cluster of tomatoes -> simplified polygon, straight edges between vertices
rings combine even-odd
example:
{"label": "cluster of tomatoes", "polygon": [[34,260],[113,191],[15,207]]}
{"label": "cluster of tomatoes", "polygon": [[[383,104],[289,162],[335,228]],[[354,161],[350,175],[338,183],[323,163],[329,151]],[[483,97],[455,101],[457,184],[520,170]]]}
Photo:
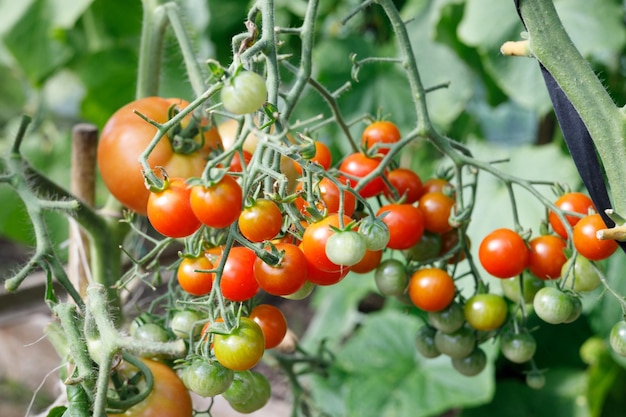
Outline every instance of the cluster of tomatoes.
{"label": "cluster of tomatoes", "polygon": [[[271,390],[264,376],[252,370],[259,362],[265,350],[279,346],[287,331],[287,319],[276,306],[255,304],[255,298],[260,292],[292,299],[304,299],[315,287],[337,284],[349,273],[373,273],[377,289],[384,295],[395,297],[426,312],[428,319],[417,335],[417,349],[426,357],[449,356],[455,369],[467,376],[478,375],[488,363],[480,344],[493,337],[500,337],[502,354],[516,364],[531,361],[537,346],[531,333],[509,315],[510,303],[533,303],[536,314],[549,323],[573,322],[582,311],[577,292],[593,290],[601,282],[594,262],[608,257],[618,247],[614,241],[599,241],[594,233],[605,225],[586,195],[567,192],[555,204],[561,212],[549,212],[552,233],[528,239],[511,229],[496,229],[482,240],[477,255],[486,272],[502,280],[503,296],[489,293],[479,284],[474,295],[464,300],[450,271],[469,254],[470,241],[462,224],[455,222],[456,190],[446,178],[431,178],[423,182],[417,173],[385,158],[402,137],[394,122],[381,120],[370,123],[361,134],[361,149],[345,156],[334,166],[330,150],[323,142],[306,139],[300,159],[286,159],[295,184],[280,195],[247,178],[256,163],[253,148],[225,151],[218,129],[203,119],[185,118],[150,152],[149,166],[161,169],[163,184],[147,186],[137,161],[155,135],[155,127],[134,115],[135,111],[161,124],[188,105],[185,101],[152,97],[132,102],[115,113],[103,131],[98,153],[100,172],[111,193],[128,208],[147,217],[154,229],[166,237],[191,240],[201,245],[186,245],[175,273],[179,286],[200,308],[180,311],[169,320],[170,331],[155,340],[167,340],[172,333],[190,342],[190,354],[178,368],[185,387],[202,396],[223,395],[236,410],[250,412],[266,404]],[[214,306],[225,303],[232,307],[225,321],[218,315],[227,312]],[[541,374],[529,373],[529,385],[539,386]],[[562,277],[561,286],[544,286],[544,282]],[[577,254],[568,260],[569,236]],[[138,327],[136,334],[141,336],[151,322]],[[214,169],[205,169],[217,157]]]}

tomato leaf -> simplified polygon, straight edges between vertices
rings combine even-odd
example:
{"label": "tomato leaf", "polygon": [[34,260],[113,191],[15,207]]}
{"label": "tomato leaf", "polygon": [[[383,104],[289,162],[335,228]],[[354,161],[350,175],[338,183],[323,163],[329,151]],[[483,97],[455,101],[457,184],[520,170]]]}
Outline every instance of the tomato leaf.
{"label": "tomato leaf", "polygon": [[[364,317],[360,328],[338,353],[331,377],[325,381],[315,380],[316,394],[324,397],[316,399],[316,404],[332,405],[339,397],[326,401],[328,392],[335,389],[345,401],[339,409],[346,409],[343,415],[376,416],[432,416],[452,408],[476,405],[488,402],[494,391],[493,367],[490,363],[484,372],[470,380],[459,375],[452,367],[449,358],[423,359],[415,350],[414,340],[421,323],[417,318],[392,309],[388,309]],[[493,345],[487,344],[482,347],[491,353]],[[335,410],[328,409],[329,414],[337,415]]]}

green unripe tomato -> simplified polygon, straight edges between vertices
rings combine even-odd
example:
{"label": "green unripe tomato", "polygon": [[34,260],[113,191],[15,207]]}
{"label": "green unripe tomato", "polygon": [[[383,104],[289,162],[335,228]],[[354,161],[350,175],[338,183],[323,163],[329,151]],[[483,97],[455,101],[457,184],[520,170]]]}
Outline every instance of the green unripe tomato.
{"label": "green unripe tomato", "polygon": [[242,70],[233,77],[226,80],[221,91],[221,100],[226,110],[237,115],[241,115],[255,112],[261,108],[267,99],[267,89],[264,78],[254,72]]}

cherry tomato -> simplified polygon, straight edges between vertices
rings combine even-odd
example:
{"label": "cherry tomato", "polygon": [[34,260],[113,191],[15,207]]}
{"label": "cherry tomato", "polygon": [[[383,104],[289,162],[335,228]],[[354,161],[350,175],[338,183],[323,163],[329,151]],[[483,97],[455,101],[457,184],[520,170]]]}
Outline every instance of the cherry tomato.
{"label": "cherry tomato", "polygon": [[[97,157],[100,174],[107,188],[115,198],[125,206],[141,215],[147,215],[147,203],[150,193],[146,186],[138,159],[157,133],[157,128],[139,117],[134,110],[159,123],[168,122],[171,106],[181,109],[189,105],[186,101],[179,99],[166,99],[158,97],[147,97],[129,103],[115,112],[105,124],[98,142]],[[148,157],[150,167],[155,168],[159,166],[164,168],[170,178],[185,178],[201,176],[211,151],[221,148],[221,139],[215,127],[209,127],[208,120],[204,119],[198,123],[203,129],[203,138],[197,135],[191,139],[201,148],[188,154],[176,153],[172,145],[172,138],[165,135]],[[182,120],[178,130],[184,129],[194,117],[190,115]]]}
{"label": "cherry tomato", "polygon": [[419,328],[416,338],[416,347],[418,351],[423,357],[428,358],[435,358],[441,355],[441,352],[437,348],[435,344],[435,335],[438,330],[428,325],[424,325]]}
{"label": "cherry tomato", "polygon": [[420,196],[418,206],[424,216],[424,226],[427,231],[440,234],[448,232],[453,228],[449,221],[450,215],[455,204],[454,200],[441,192],[429,192]]}
{"label": "cherry tomato", "polygon": [[276,203],[267,199],[261,198],[256,200],[251,206],[245,208],[240,214],[238,220],[239,228],[243,236],[252,242],[260,242],[273,239],[280,232],[283,220],[281,211]]}
{"label": "cherry tomato", "polygon": [[[522,300],[526,303],[532,303],[535,296],[538,291],[545,286],[545,282],[530,273],[524,272],[521,276],[517,276],[507,279],[500,280],[503,295],[513,302],[518,303]],[[520,279],[523,280],[520,286]]]}
{"label": "cherry tomato", "polygon": [[250,369],[259,363],[263,355],[265,348],[265,342],[263,332],[260,326],[253,320],[247,317],[240,317],[238,326],[232,330],[230,334],[215,334],[213,344],[214,353],[216,358],[224,367],[237,371],[241,371]]}
{"label": "cherry tomato", "polygon": [[467,326],[464,326],[452,333],[447,333],[437,330],[435,337],[435,346],[440,352],[452,358],[461,359],[467,357],[474,350],[476,343],[475,331]]}
{"label": "cherry tomato", "polygon": [[535,353],[537,345],[535,339],[527,329],[521,329],[517,332],[510,330],[503,333],[500,340],[500,348],[503,355],[509,360],[515,363],[523,363],[532,359]]}
{"label": "cherry tomato", "polygon": [[[308,159],[310,162],[315,163],[321,166],[324,170],[328,170],[332,164],[332,155],[327,145],[320,141],[314,141],[315,153],[313,157]],[[303,174],[302,166],[298,163],[294,161],[294,167],[297,173],[301,175]]]}
{"label": "cherry tomato", "polygon": [[397,127],[393,122],[382,120],[380,121],[376,121],[368,125],[363,131],[361,139],[361,144],[367,149],[371,149],[375,146],[377,147],[376,151],[378,154],[385,155],[390,151],[389,146],[400,141],[401,135]]}
{"label": "cherry tomato", "polygon": [[533,389],[542,389],[545,384],[545,376],[541,370],[537,370],[535,371],[531,371],[527,373],[526,378],[526,382],[527,386]]}
{"label": "cherry tomato", "polygon": [[584,217],[578,221],[574,227],[573,234],[573,241],[575,247],[581,255],[593,261],[597,261],[605,259],[612,255],[618,248],[617,242],[613,240],[601,240],[596,237],[596,233],[600,230],[608,228],[600,215],[596,213]]}
{"label": "cherry tomato", "polygon": [[381,220],[377,218],[373,218],[368,216],[360,221],[358,231],[364,238],[368,250],[377,251],[385,249],[389,241],[390,235],[388,226]]}
{"label": "cherry tomato", "polygon": [[227,79],[220,93],[220,97],[225,109],[230,112],[239,115],[252,113],[260,109],[267,99],[267,89],[264,78],[254,72],[241,70],[233,77]]}
{"label": "cherry tomato", "polygon": [[207,294],[211,291],[215,275],[214,273],[204,272],[214,268],[214,266],[207,256],[202,255],[198,257],[184,257],[179,266],[176,274],[178,282],[182,289],[192,295],[198,296],[202,296]]}
{"label": "cherry tomato", "polygon": [[135,331],[133,332],[133,336],[135,339],[147,342],[165,342],[169,340],[169,336],[167,330],[160,325],[156,323],[152,323],[148,322],[141,325],[137,327]]}
{"label": "cherry tomato", "polygon": [[[327,214],[338,213],[340,206],[340,198],[341,192],[339,188],[333,181],[324,176],[318,183],[314,184],[314,193],[313,200],[318,202],[314,205],[318,211],[322,212],[326,211]],[[354,213],[356,206],[356,197],[352,192],[345,190],[343,193],[344,204],[343,209],[345,215],[350,216]],[[303,197],[299,196],[293,201],[300,212],[306,215],[306,208],[310,205]],[[296,192],[303,190],[304,186],[303,182],[299,182],[296,186]],[[343,184],[348,184],[348,180],[342,176],[336,179]]]}
{"label": "cherry tomato", "polygon": [[327,257],[332,263],[343,266],[351,266],[356,264],[362,260],[365,255],[367,249],[364,237],[356,231],[352,230],[347,230],[343,231],[339,231],[330,235],[326,243],[325,252]]}
{"label": "cherry tomato", "polygon": [[[354,153],[347,156],[342,162],[339,167],[339,171],[347,176],[352,187],[356,187],[360,180],[371,173],[379,167],[381,160],[376,158],[371,158],[362,153]],[[380,175],[369,180],[358,192],[363,198],[373,197],[382,193],[386,186]],[[380,174],[385,176],[385,173]]]}
{"label": "cherry tomato", "polygon": [[[220,281],[220,286],[223,296],[229,300],[234,301],[245,301],[255,296],[259,290],[259,286],[256,280],[253,272],[255,261],[257,258],[255,253],[250,249],[243,247],[232,247],[229,252],[225,263]],[[215,264],[218,265],[222,261],[219,257]]]}
{"label": "cherry tomato", "polygon": [[[191,417],[193,414],[193,409],[191,397],[183,382],[171,368],[164,364],[150,359],[140,359],[150,370],[154,379],[154,383],[152,391],[145,400],[131,407],[122,414],[107,413],[108,417]],[[136,368],[125,362],[118,367],[119,375],[126,379],[131,379],[134,373]]]}
{"label": "cherry tomato", "polygon": [[452,333],[460,329],[465,323],[464,309],[459,303],[452,301],[447,307],[442,310],[428,313],[428,321],[430,325],[436,329],[446,333]]}
{"label": "cherry tomato", "polygon": [[225,175],[216,183],[207,187],[201,185],[197,185],[191,188],[190,202],[193,212],[198,219],[204,224],[210,227],[217,228],[223,228],[228,226],[238,219],[242,209],[242,189],[235,179],[229,175]]}
{"label": "cherry tomato", "polygon": [[210,361],[204,358],[197,358],[183,368],[181,376],[186,387],[192,392],[203,397],[212,397],[221,394],[227,390],[231,384],[234,378],[234,372],[226,368],[216,361]]}
{"label": "cherry tomato", "polygon": [[177,337],[188,341],[191,337],[195,338],[200,336],[202,328],[198,325],[203,316],[195,310],[186,309],[175,311],[169,322],[169,327],[171,331]]}
{"label": "cherry tomato", "polygon": [[230,387],[221,395],[230,403],[241,403],[248,400],[253,395],[253,390],[254,378],[251,370],[247,370],[243,371],[235,371],[233,381]]}
{"label": "cherry tomato", "polygon": [[488,273],[498,278],[509,278],[521,274],[528,265],[529,261],[529,252],[523,239],[515,232],[509,229],[503,228],[495,230],[486,236],[481,243],[479,249],[479,259],[482,265]]}
{"label": "cherry tomato", "polygon": [[422,191],[422,195],[431,192],[442,192],[447,195],[451,194],[450,192],[453,188],[451,184],[446,180],[442,178],[432,177],[434,178],[430,178],[423,182]]}
{"label": "cherry tomato", "polygon": [[384,192],[385,197],[391,202],[399,202],[411,204],[419,200],[419,199],[423,194],[423,187],[421,179],[418,174],[410,169],[404,168],[397,168],[388,172],[387,177],[388,180],[395,190],[397,194],[397,199],[394,195],[393,191],[387,187],[385,187]]}
{"label": "cherry tomato", "polygon": [[382,261],[376,270],[374,277],[376,286],[381,294],[389,296],[397,296],[401,295],[406,291],[408,283],[408,275],[404,263],[396,259],[390,258]]}
{"label": "cherry tomato", "polygon": [[561,273],[567,288],[571,288],[576,292],[587,292],[592,291],[601,285],[601,271],[589,260],[582,256],[569,258],[562,268]]}
{"label": "cherry tomato", "polygon": [[[235,152],[230,162],[229,167],[229,172],[243,172],[244,168],[248,165],[252,158],[252,153],[244,149],[240,152]],[[242,161],[242,154],[243,156],[243,164]]]}
{"label": "cherry tomato", "polygon": [[407,260],[411,260],[421,262],[436,258],[442,250],[442,235],[436,234],[430,232],[424,231],[423,235],[417,243],[404,251],[403,252]]}
{"label": "cherry tomato", "polygon": [[394,203],[381,206],[377,212],[377,217],[385,213],[381,220],[388,226],[390,236],[387,247],[391,249],[406,249],[410,248],[419,242],[424,232],[424,217],[420,209],[410,204],[397,204]]}
{"label": "cherry tomato", "polygon": [[610,344],[614,352],[619,356],[626,357],[626,321],[622,320],[614,324],[611,329],[609,338]]}
{"label": "cherry tomato", "polygon": [[189,200],[190,193],[190,189],[182,178],[172,178],[166,181],[164,190],[154,191],[150,193],[147,204],[147,216],[151,224],[158,232],[167,237],[180,238],[188,236],[200,229],[201,223],[195,216],[191,208]]}
{"label": "cherry tomato", "polygon": [[250,311],[249,317],[257,323],[262,329],[265,339],[265,349],[271,349],[279,345],[284,338],[287,332],[287,321],[283,313],[278,307],[268,304],[259,304]]}
{"label": "cherry tomato", "polygon": [[459,230],[453,229],[440,235],[441,237],[441,248],[438,256],[446,256],[450,255],[451,251],[456,250],[456,253],[449,258],[447,262],[449,264],[456,264],[466,259],[466,251],[470,249],[471,245],[471,241],[469,236],[465,234],[465,249],[459,247]]}
{"label": "cherry tomato", "polygon": [[423,268],[414,272],[410,279],[408,287],[408,293],[414,305],[423,310],[429,312],[442,310],[451,304],[456,294],[456,289],[454,281],[450,275],[444,270],[437,268]]}
{"label": "cherry tomato", "polygon": [[351,268],[345,267],[340,267],[340,269],[333,271],[325,271],[320,269],[312,263],[307,259],[307,277],[309,283],[321,286],[326,286],[333,285],[339,282],[347,275]]}
{"label": "cherry tomato", "polygon": [[534,310],[538,317],[544,321],[551,324],[560,324],[571,318],[575,312],[576,306],[573,301],[573,297],[565,293],[554,287],[544,287],[537,292],[533,301]]}
{"label": "cherry tomato", "polygon": [[313,265],[316,269],[329,272],[342,270],[347,268],[336,264],[331,261],[326,254],[326,244],[330,236],[335,233],[331,227],[339,228],[340,229],[351,222],[351,218],[347,216],[343,215],[343,224],[340,226],[340,218],[338,214],[331,214],[319,222],[311,224],[307,227],[303,235],[301,247],[308,262]]}
{"label": "cherry tomato", "polygon": [[469,377],[478,375],[485,369],[487,362],[486,353],[480,348],[476,346],[471,353],[465,357],[461,358],[453,358],[452,363],[453,367],[461,374]]}
{"label": "cherry tomato", "polygon": [[[595,211],[595,207],[591,199],[587,196],[579,192],[569,192],[558,198],[554,204],[562,210],[581,214],[580,216],[572,215],[566,215],[565,218],[572,227],[576,225],[580,218],[588,214],[591,210]],[[568,238],[567,232],[565,227],[555,212],[551,211],[550,210],[548,219],[550,224],[554,231],[564,239]]]}
{"label": "cherry tomato", "polygon": [[236,411],[243,414],[248,414],[257,411],[267,404],[271,396],[271,385],[264,375],[255,371],[251,371],[252,379],[252,390],[251,395],[247,400],[240,402],[229,401],[230,406]]}
{"label": "cherry tomato", "polygon": [[529,255],[529,270],[537,277],[544,280],[558,279],[561,275],[561,270],[567,259],[565,255],[566,242],[560,238],[552,235],[543,235],[533,238],[529,243],[530,248]]}
{"label": "cherry tomato", "polygon": [[372,271],[376,269],[379,265],[381,261],[383,253],[383,250],[379,250],[375,251],[367,249],[364,256],[359,262],[355,264],[350,267],[350,271],[360,274],[364,274]]}
{"label": "cherry tomato", "polygon": [[276,249],[281,255],[281,259],[277,265],[271,265],[267,263],[262,259],[258,257],[254,260],[253,275],[260,288],[272,295],[282,296],[291,294],[296,292],[303,286],[307,279],[307,262],[304,254],[297,245],[287,243],[278,243],[274,245]]}
{"label": "cherry tomato", "polygon": [[464,309],[465,319],[474,329],[482,331],[488,331],[498,329],[505,321],[507,316],[508,310],[507,304],[503,297],[495,294],[481,293],[471,297],[465,302]]}

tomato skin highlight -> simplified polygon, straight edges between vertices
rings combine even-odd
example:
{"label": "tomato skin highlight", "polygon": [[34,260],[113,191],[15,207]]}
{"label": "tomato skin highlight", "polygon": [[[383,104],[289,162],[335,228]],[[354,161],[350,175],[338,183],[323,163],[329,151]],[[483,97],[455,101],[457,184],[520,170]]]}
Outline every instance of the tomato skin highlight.
{"label": "tomato skin highlight", "polygon": [[456,289],[454,281],[450,275],[444,270],[437,268],[423,268],[414,272],[409,281],[408,292],[410,298],[414,305],[423,310],[429,312],[434,312],[442,310],[449,306],[454,299],[456,293]]}
{"label": "tomato skin highlight", "polygon": [[145,400],[133,406],[121,414],[108,414],[108,417],[192,417],[193,413],[192,401],[189,392],[182,381],[173,370],[163,363],[148,359],[141,359],[144,364],[151,370],[154,380],[154,386],[152,391]]}
{"label": "tomato skin highlight", "polygon": [[204,224],[210,227],[217,228],[225,228],[237,220],[241,212],[243,195],[242,188],[232,176],[226,175],[216,183],[207,187],[200,185],[193,186],[191,190],[190,201],[191,208],[196,217]]}
{"label": "tomato skin highlight", "polygon": [[[250,249],[243,247],[232,247],[228,253],[220,281],[220,286],[223,296],[229,300],[234,301],[245,301],[255,296],[259,290],[259,286],[254,276],[253,267],[254,269],[254,263],[257,258],[255,253]],[[216,260],[215,264],[218,265],[221,261],[221,257]]]}
{"label": "tomato skin highlight", "polygon": [[410,248],[419,242],[424,232],[424,216],[420,209],[410,204],[397,204],[393,203],[382,206],[375,215],[379,216],[386,212],[387,213],[382,219],[389,229],[389,240],[387,244],[387,248],[401,250]]}
{"label": "tomato skin highlight", "polygon": [[165,236],[175,238],[182,238],[190,235],[197,231],[200,227],[201,223],[195,216],[193,212],[189,201],[190,195],[190,189],[183,178],[171,178],[166,181],[165,188],[160,191],[151,192],[147,204],[147,217],[154,228],[160,233]]}
{"label": "tomato skin highlight", "polygon": [[[147,97],[130,102],[116,111],[109,119],[103,128],[98,142],[97,155],[98,168],[104,183],[113,196],[126,207],[141,215],[147,215],[147,203],[150,193],[146,186],[138,159],[153,139],[157,131],[156,127],[140,118],[134,110],[159,123],[168,122],[168,113],[171,106],[176,105],[182,109],[189,103],[181,99],[167,99],[159,97]],[[215,126],[203,132],[204,147],[188,155],[175,153],[168,136],[164,136],[151,153],[148,159],[150,167],[155,168],[159,166],[164,168],[168,176],[185,178],[201,176],[210,153],[223,145]],[[191,115],[181,121],[181,128],[189,123]],[[208,126],[208,120],[201,120],[201,126]],[[200,138],[193,138],[199,143]]]}
{"label": "tomato skin highlight", "polygon": [[498,278],[509,278],[521,274],[528,265],[529,261],[529,252],[523,239],[515,231],[505,228],[495,230],[486,236],[481,243],[479,249],[479,259],[483,267],[490,274]]}
{"label": "tomato skin highlight", "polygon": [[215,334],[214,338],[213,347],[216,359],[226,368],[236,371],[242,371],[250,369],[259,363],[265,350],[265,341],[262,329],[255,321],[247,317],[240,317],[239,324],[230,334]]}

